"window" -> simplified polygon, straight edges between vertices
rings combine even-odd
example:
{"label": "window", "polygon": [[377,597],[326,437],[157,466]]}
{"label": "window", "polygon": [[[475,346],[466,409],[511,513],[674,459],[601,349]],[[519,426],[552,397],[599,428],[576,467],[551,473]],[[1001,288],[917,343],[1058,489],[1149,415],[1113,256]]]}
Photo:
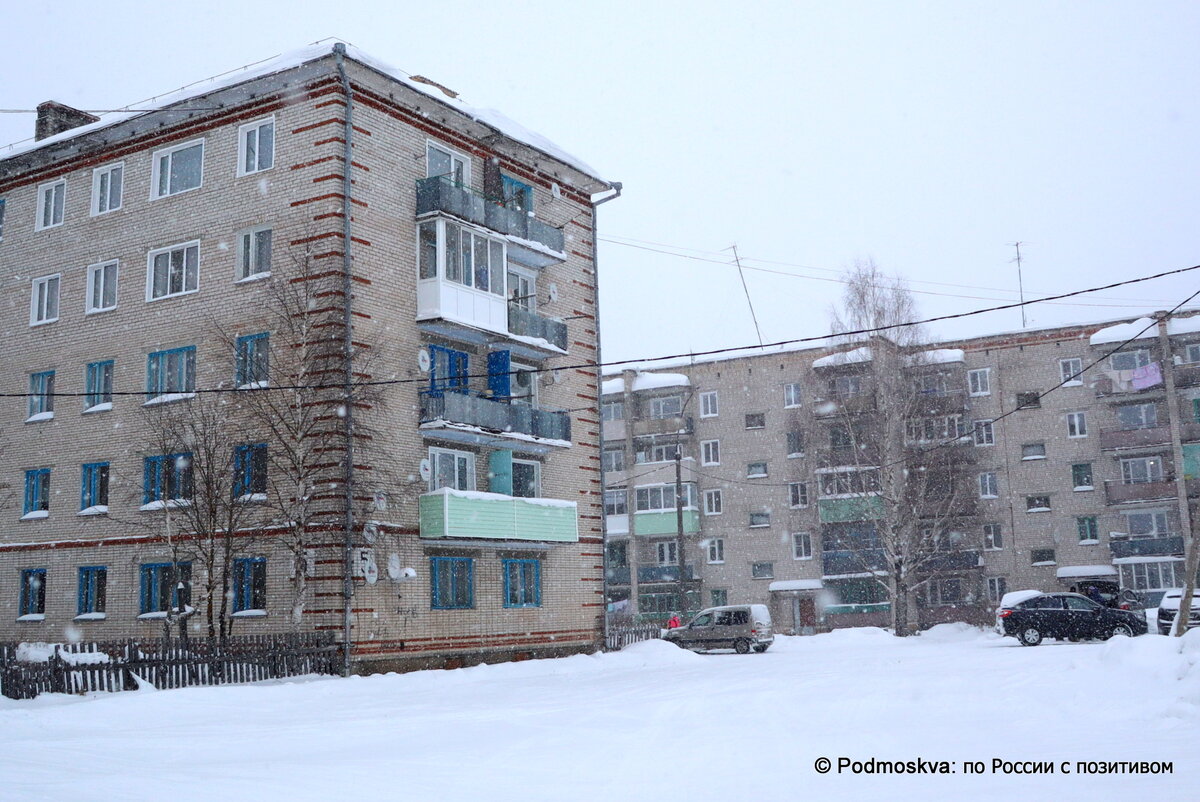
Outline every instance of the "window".
{"label": "window", "polygon": [[702,465],[720,465],[720,454],[719,441],[715,440],[701,441]]}
{"label": "window", "polygon": [[993,603],[998,604],[1007,592],[1006,578],[1002,577],[987,577],[987,586],[988,600]]}
{"label": "window", "polygon": [[1111,355],[1110,362],[1111,369],[1115,371],[1120,370],[1131,370],[1148,365],[1150,361],[1149,357],[1149,353],[1147,349],[1138,349],[1134,350],[1116,353]]}
{"label": "window", "polygon": [[682,448],[678,442],[655,443],[652,438],[648,445],[643,441],[635,445],[636,449],[636,463],[652,463],[673,461]]}
{"label": "window", "polygon": [[793,560],[808,560],[813,558],[811,537],[810,534],[806,533],[792,533]]}
{"label": "window", "polygon": [[[635,511],[640,512],[655,512],[675,510],[676,506],[675,484],[663,484],[635,488]],[[694,485],[689,483],[683,483],[681,487],[682,505],[685,509],[694,509],[696,505],[696,493]]]}
{"label": "window", "polygon": [[602,470],[606,472],[617,472],[625,470],[625,453],[624,449],[618,448],[609,448],[603,450],[601,456]]}
{"label": "window", "polygon": [[1001,524],[997,523],[988,523],[983,525],[983,536],[985,549],[990,550],[999,550],[1003,548],[1003,540]]}
{"label": "window", "polygon": [[446,391],[459,392],[467,392],[469,357],[467,353],[431,344],[428,348],[430,359],[430,392],[436,394]]}
{"label": "window", "polygon": [[541,607],[540,559],[503,559],[502,570],[504,577],[504,604],[505,608]]}
{"label": "window", "polygon": [[459,186],[470,184],[470,162],[468,158],[432,142],[427,142],[426,161],[426,169],[427,177],[444,177]]}
{"label": "window", "polygon": [[58,321],[59,312],[60,274],[33,279],[30,306],[30,325],[34,326]]}
{"label": "window", "polygon": [[266,501],[267,485],[268,455],[266,443],[237,445],[234,450],[233,498],[244,501]]}
{"label": "window", "polygon": [[786,436],[787,448],[787,454],[789,458],[795,458],[804,456],[804,438],[802,430],[792,430],[787,432]]}
{"label": "window", "polygon": [[[440,275],[443,280],[501,297],[505,295],[506,257],[505,241],[488,237],[482,233],[446,220],[439,220],[418,225],[419,257],[418,274],[421,279],[435,279]],[[513,283],[520,279],[520,272],[508,272],[511,294],[510,301],[528,309],[532,303],[534,290],[532,280],[526,286]],[[439,255],[442,268],[439,272]]]}
{"label": "window", "polygon": [[975,446],[989,446],[994,445],[994,441],[993,421],[989,420],[977,420],[973,422],[973,437]]}
{"label": "window", "polygon": [[756,528],[769,527],[771,522],[770,519],[770,512],[761,511],[759,512],[751,512],[749,515],[749,528]]}
{"label": "window", "polygon": [[92,186],[91,215],[95,216],[120,209],[122,205],[123,185],[123,163],[118,163],[93,170]]}
{"label": "window", "polygon": [[962,603],[963,597],[962,580],[956,577],[933,579],[925,587],[924,600],[928,606],[947,606]]}
{"label": "window", "polygon": [[149,252],[148,261],[146,295],[147,301],[193,293],[198,290],[198,263],[199,243],[195,241]]}
{"label": "window", "polygon": [[150,353],[147,362],[147,403],[171,401],[194,396],[195,386],[195,346],[172,349]]}
{"label": "window", "polygon": [[604,515],[623,515],[627,514],[627,501],[625,488],[611,489],[604,491]]}
{"label": "window", "polygon": [[429,485],[430,491],[446,488],[473,492],[476,488],[474,455],[467,452],[431,447],[429,451],[431,470]]}
{"label": "window", "polygon": [[1077,491],[1092,490],[1094,486],[1093,472],[1091,463],[1078,463],[1071,466],[1073,489]]}
{"label": "window", "polygon": [[269,386],[269,332],[255,334],[238,337],[235,344],[235,355],[236,367],[235,384],[240,389],[254,389]]}
{"label": "window", "polygon": [[723,563],[725,558],[724,555],[724,542],[722,538],[712,538],[708,540],[707,553],[707,561],[711,564]]}
{"label": "window", "polygon": [[1127,534],[1132,537],[1155,537],[1169,534],[1167,513],[1160,511],[1123,512],[1125,520],[1125,529]]}
{"label": "window", "polygon": [[1022,446],[1022,460],[1040,460],[1046,458],[1046,449],[1044,443],[1034,443],[1030,444],[1026,444]]}
{"label": "window", "polygon": [[678,552],[676,540],[658,542],[656,546],[657,562],[659,566],[678,565]]}
{"label": "window", "polygon": [[36,230],[42,230],[61,225],[64,219],[66,180],[60,180],[55,182],[41,185],[38,189],[38,212]]}
{"label": "window", "polygon": [[860,375],[843,375],[831,378],[828,383],[829,393],[833,398],[844,398],[860,394],[862,390],[862,384]]}
{"label": "window", "polygon": [[753,462],[747,464],[747,470],[746,474],[747,478],[762,478],[768,476],[768,463],[764,462]]}
{"label": "window", "polygon": [[772,562],[753,562],[751,568],[751,574],[753,579],[770,579],[774,577]]}
{"label": "window", "polygon": [[533,211],[534,195],[532,187],[525,183],[505,175],[501,175],[501,185],[504,207],[528,213]]}
{"label": "window", "polygon": [[1054,564],[1056,560],[1055,555],[1055,550],[1051,548],[1049,549],[1032,549],[1030,553],[1031,557],[1031,563],[1034,565]]}
{"label": "window", "polygon": [[611,401],[602,403],[601,409],[602,421],[608,421],[622,420],[624,418],[623,401]]}
{"label": "window", "polygon": [[1051,508],[1050,497],[1045,495],[1027,496],[1026,499],[1027,512],[1048,512]]}
{"label": "window", "polygon": [[[1200,362],[1200,343],[1193,343],[1186,346],[1186,356],[1185,358],[1187,363],[1195,363]],[[3,201],[0,199],[0,207],[2,207]],[[2,214],[2,208],[0,208],[0,216]]]}
{"label": "window", "polygon": [[36,616],[38,621],[44,616],[45,604],[46,569],[41,568],[35,569],[22,569],[20,583],[19,614],[20,618],[32,617]]}
{"label": "window", "polygon": [[113,378],[114,361],[107,361],[88,363],[85,374],[85,384],[84,413],[105,411],[112,407]]}
{"label": "window", "polygon": [[789,483],[789,488],[790,506],[793,508],[803,508],[808,506],[809,502],[809,498],[808,487],[806,482]]}
{"label": "window", "polygon": [[540,498],[540,472],[541,464],[537,461],[514,459],[512,463],[512,496],[523,498]]}
{"label": "window", "polygon": [[473,572],[474,562],[473,558],[455,557],[431,557],[431,609],[469,609],[474,607],[473,592]]}
{"label": "window", "polygon": [[707,515],[718,515],[722,513],[722,491],[718,489],[704,491],[704,513]]}
{"label": "window", "polygon": [[1078,539],[1080,543],[1095,543],[1099,541],[1099,531],[1097,518],[1094,516],[1083,516],[1075,518],[1077,529]]}
{"label": "window", "polygon": [[718,395],[717,391],[701,392],[699,397],[700,403],[700,411],[701,417],[716,417],[719,413],[719,408]]}
{"label": "window", "polygon": [[48,517],[49,499],[49,487],[51,470],[47,468],[26,470],[25,477],[23,514],[22,520]]}
{"label": "window", "polygon": [[930,442],[951,439],[961,437],[966,434],[966,425],[961,415],[955,414],[951,415],[910,419],[906,421],[906,439],[911,442]]}
{"label": "window", "polygon": [[1152,403],[1127,405],[1115,407],[1116,416],[1122,430],[1130,430],[1157,427],[1157,406]]}
{"label": "window", "polygon": [[606,559],[607,563],[610,568],[621,568],[628,567],[628,541],[608,542],[606,549]]}
{"label": "window", "polygon": [[166,506],[184,503],[192,497],[192,453],[176,453],[144,458],[144,492],[142,509],[161,509]]}
{"label": "window", "polygon": [[238,262],[236,280],[241,281],[263,278],[271,275],[273,235],[271,227],[259,227],[242,232],[239,236]]}
{"label": "window", "polygon": [[722,606],[726,606],[728,603],[728,591],[724,589],[712,589],[710,592],[710,598],[711,606],[717,607]]}
{"label": "window", "polygon": [[653,419],[660,419],[678,416],[682,414],[682,397],[678,395],[663,397],[649,399],[649,417]]}
{"label": "window", "polygon": [[83,464],[81,470],[81,491],[80,514],[99,514],[107,512],[108,506],[110,465],[106,462]]}
{"label": "window", "polygon": [[106,610],[106,567],[100,566],[85,566],[79,568],[78,575],[77,608],[77,616],[93,618],[103,618]]}
{"label": "window", "polygon": [[979,494],[981,498],[996,498],[999,496],[998,487],[998,480],[996,472],[985,472],[979,474]]}
{"label": "window", "polygon": [[947,386],[946,375],[941,373],[936,373],[919,376],[915,382],[915,389],[918,394],[925,395],[945,395],[947,392]]}
{"label": "window", "polygon": [[1185,573],[1183,560],[1124,564],[1120,566],[1122,587],[1144,590],[1153,590],[1165,588],[1178,588],[1184,584]]}
{"label": "window", "polygon": [[842,425],[834,425],[829,429],[831,450],[836,451],[842,451],[851,450],[855,447],[854,445],[856,433],[851,431],[849,427]]}
{"label": "window", "polygon": [[239,129],[239,147],[238,176],[246,175],[270,169],[273,165],[274,149],[274,118],[243,125]]}
{"label": "window", "polygon": [[152,199],[173,195],[200,187],[202,183],[204,141],[200,140],[174,146],[154,152],[152,176]]}
{"label": "window", "polygon": [[44,371],[31,374],[29,382],[29,395],[27,407],[28,415],[26,422],[33,422],[53,419],[54,413],[55,371]]}
{"label": "window", "polygon": [[745,429],[756,429],[765,428],[765,413],[750,413],[745,415]]}
{"label": "window", "polygon": [[1140,484],[1164,481],[1163,457],[1140,457],[1142,458],[1121,459],[1122,478],[1123,484]]}
{"label": "window", "polygon": [[1021,409],[1040,408],[1040,403],[1041,393],[1037,391],[1030,391],[1017,393],[1016,398],[1016,408]]}
{"label": "window", "polygon": [[967,371],[969,392],[971,396],[985,396],[990,395],[990,368],[985,368]]}
{"label": "window", "polygon": [[1087,436],[1086,412],[1073,412],[1067,414],[1067,420],[1068,436],[1072,438],[1081,438]]}
{"label": "window", "polygon": [[1078,358],[1059,359],[1060,376],[1064,386],[1075,386],[1082,385],[1082,359]]}
{"label": "window", "polygon": [[784,408],[791,408],[798,407],[802,405],[801,383],[788,383],[784,385]]}
{"label": "window", "polygon": [[118,271],[118,260],[106,262],[89,266],[87,272],[88,278],[85,313],[90,314],[115,309],[117,305]]}
{"label": "window", "polygon": [[875,468],[857,470],[839,471],[819,474],[821,496],[855,496],[879,492],[880,488],[879,470]]}
{"label": "window", "polygon": [[235,558],[233,565],[233,613],[266,612],[266,558],[260,557]]}
{"label": "window", "polygon": [[139,609],[141,615],[151,615],[165,613],[173,609],[180,609],[190,603],[191,562],[171,563],[143,563],[140,567],[140,602]]}

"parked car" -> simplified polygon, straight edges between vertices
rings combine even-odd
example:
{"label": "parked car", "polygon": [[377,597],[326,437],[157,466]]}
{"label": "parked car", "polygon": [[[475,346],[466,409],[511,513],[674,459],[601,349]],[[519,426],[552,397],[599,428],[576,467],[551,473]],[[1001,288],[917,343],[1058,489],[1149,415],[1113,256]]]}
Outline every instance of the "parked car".
{"label": "parked car", "polygon": [[[1171,634],[1182,602],[1182,589],[1171,589],[1164,592],[1158,607],[1157,618],[1157,624],[1160,634],[1167,635]],[[1191,601],[1191,608],[1187,628],[1200,627],[1200,593],[1195,593]]]}
{"label": "parked car", "polygon": [[1045,637],[1076,641],[1087,639],[1106,639],[1115,635],[1131,636],[1146,634],[1149,628],[1142,613],[1105,606],[1077,593],[1042,593],[1025,591],[1006,595],[996,613],[996,629],[1001,635],[1016,637],[1023,646],[1037,646]]}
{"label": "parked car", "polygon": [[703,650],[722,648],[731,648],[739,653],[764,652],[773,642],[770,612],[764,604],[718,606],[702,610],[685,626],[669,630],[663,637],[668,641],[686,649]]}

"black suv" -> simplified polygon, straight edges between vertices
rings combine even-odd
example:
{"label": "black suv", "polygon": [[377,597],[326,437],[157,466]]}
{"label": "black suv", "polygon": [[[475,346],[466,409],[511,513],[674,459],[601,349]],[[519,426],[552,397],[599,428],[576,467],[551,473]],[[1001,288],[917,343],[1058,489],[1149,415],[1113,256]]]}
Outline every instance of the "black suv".
{"label": "black suv", "polygon": [[1009,606],[1001,606],[997,611],[997,631],[1006,636],[1015,636],[1023,646],[1036,646],[1046,637],[1071,640],[1106,639],[1118,634],[1132,636],[1146,634],[1148,627],[1143,615],[1131,611],[1107,607],[1077,593],[1047,593],[1030,597]]}

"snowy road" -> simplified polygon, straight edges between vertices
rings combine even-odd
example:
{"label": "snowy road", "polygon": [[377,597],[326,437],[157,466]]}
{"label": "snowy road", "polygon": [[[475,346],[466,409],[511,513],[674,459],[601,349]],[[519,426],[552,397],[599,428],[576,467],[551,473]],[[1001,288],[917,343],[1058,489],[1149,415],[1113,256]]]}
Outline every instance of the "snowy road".
{"label": "snowy road", "polygon": [[[692,655],[659,642],[638,644],[621,653],[436,672],[250,686],[116,694],[89,698],[45,697],[29,703],[0,699],[0,799],[342,799],[365,794],[380,799],[510,800],[775,799],[928,799],[931,791],[954,799],[1190,799],[1200,785],[1200,631],[1181,642],[1153,635],[1101,644],[1048,643],[1032,650],[992,635],[940,627],[920,638],[897,640],[877,630],[844,631],[810,638],[780,638],[766,655]],[[948,761],[955,774],[838,774],[837,760]],[[1077,761],[1172,761],[1173,773],[1157,775],[1078,775]],[[992,773],[993,760],[1054,762],[1054,773],[1028,776]],[[813,765],[820,756],[833,760],[833,772],[819,775]],[[983,761],[983,774],[964,774],[963,761]]]}

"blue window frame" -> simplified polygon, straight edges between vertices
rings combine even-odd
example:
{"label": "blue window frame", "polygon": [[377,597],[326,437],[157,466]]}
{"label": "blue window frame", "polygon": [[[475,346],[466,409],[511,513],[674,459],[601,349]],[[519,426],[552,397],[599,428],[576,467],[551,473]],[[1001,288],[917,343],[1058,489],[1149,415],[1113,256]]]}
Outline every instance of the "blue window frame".
{"label": "blue window frame", "polygon": [[85,409],[90,409],[105,403],[111,405],[112,400],[114,363],[111,359],[107,361],[95,362],[87,364],[85,380],[86,393],[85,400]]}
{"label": "blue window frame", "polygon": [[93,510],[98,507],[107,507],[108,503],[109,477],[109,463],[105,462],[82,464],[81,475],[81,510]]}
{"label": "blue window frame", "polygon": [[234,452],[234,469],[233,494],[237,499],[257,494],[265,494],[267,490],[267,444],[263,443],[238,445]]}
{"label": "blue window frame", "polygon": [[49,506],[49,486],[51,469],[47,468],[26,470],[25,479],[24,506],[24,515],[48,512]]}
{"label": "blue window frame", "polygon": [[533,212],[533,191],[531,186],[508,176],[501,176],[504,205],[512,209],[527,212]]}
{"label": "blue window frame", "polygon": [[190,346],[150,353],[147,362],[147,398],[151,399],[170,394],[195,393],[195,346]]}
{"label": "blue window frame", "polygon": [[233,574],[234,613],[240,612],[266,609],[266,558],[255,557],[234,559]]}
{"label": "blue window frame", "polygon": [[48,418],[53,416],[54,407],[55,371],[45,371],[31,374],[29,385],[28,412],[29,417],[46,414]]}
{"label": "blue window frame", "polygon": [[144,505],[159,501],[191,499],[192,491],[192,453],[177,453],[144,458]]}
{"label": "blue window frame", "polygon": [[77,604],[77,615],[93,614],[106,612],[106,566],[85,566],[79,568],[79,574]]}
{"label": "blue window frame", "polygon": [[438,394],[444,391],[466,392],[469,372],[469,354],[441,346],[428,345],[430,356],[430,393]]}
{"label": "blue window frame", "polygon": [[45,608],[46,568],[37,568],[35,569],[25,569],[21,571],[19,610],[19,616],[34,615],[44,615]]}
{"label": "blue window frame", "polygon": [[541,607],[540,559],[503,559],[502,564],[504,583],[504,604],[506,608]]}
{"label": "blue window frame", "polygon": [[140,566],[140,614],[165,612],[190,603],[190,590],[191,566],[190,562],[173,563],[145,563]]}
{"label": "blue window frame", "polygon": [[457,557],[430,557],[431,572],[431,609],[469,609],[474,607],[473,590],[473,559]]}
{"label": "blue window frame", "polygon": [[269,333],[263,333],[238,337],[236,341],[236,375],[235,379],[237,387],[266,386],[269,378]]}

